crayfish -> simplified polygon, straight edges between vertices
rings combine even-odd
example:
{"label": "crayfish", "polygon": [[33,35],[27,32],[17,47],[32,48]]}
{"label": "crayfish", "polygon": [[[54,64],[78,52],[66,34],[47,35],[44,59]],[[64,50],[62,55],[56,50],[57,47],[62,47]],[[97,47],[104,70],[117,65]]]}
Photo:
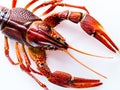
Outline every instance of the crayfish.
{"label": "crayfish", "polygon": [[[60,23],[65,20],[68,20],[74,23],[79,24],[86,33],[93,36],[101,42],[108,48],[115,53],[120,50],[118,48],[106,33],[104,29],[101,24],[90,15],[88,10],[84,7],[82,6],[78,6],[65,3],[62,3],[62,0],[51,0],[43,3],[37,6],[31,11],[27,10],[30,7],[36,2],[39,0],[33,0],[27,4],[24,8],[20,8],[16,7],[17,1],[18,0],[12,0],[12,9],[9,9],[5,7],[1,6],[0,7],[0,28],[1,32],[5,35],[4,49],[6,57],[7,57],[11,64],[15,65],[19,65],[21,69],[27,73],[30,76],[42,87],[46,90],[48,90],[47,86],[38,80],[32,73],[35,73],[44,76],[51,82],[55,84],[63,87],[80,88],[84,88],[95,87],[103,84],[100,80],[92,79],[87,79],[83,78],[75,77],[65,72],[59,71],[51,72],[46,62],[46,50],[60,50],[65,52],[70,55],[73,59],[88,69],[89,69],[98,74],[104,77],[104,76],[96,72],[82,63],[73,56],[67,49],[71,49],[81,53],[97,57],[102,57],[104,56],[99,56],[86,53],[76,49],[69,45],[68,44],[65,40],[54,28],[55,27]],[[67,10],[60,12],[54,13],[49,15],[44,19],[42,19],[34,14],[34,12],[43,7],[48,6],[49,4],[50,6],[42,15],[44,16],[51,12],[58,6],[70,7],[84,10],[86,12],[76,12]],[[16,50],[16,55],[19,63],[15,63],[11,58],[9,54],[9,47],[8,38],[15,40],[16,40],[15,48]],[[37,69],[38,70],[34,70],[31,66],[31,64],[30,57],[36,65]],[[22,49],[20,52],[19,46],[20,43],[22,47]],[[25,46],[27,46],[28,50],[28,54],[26,51]]]}

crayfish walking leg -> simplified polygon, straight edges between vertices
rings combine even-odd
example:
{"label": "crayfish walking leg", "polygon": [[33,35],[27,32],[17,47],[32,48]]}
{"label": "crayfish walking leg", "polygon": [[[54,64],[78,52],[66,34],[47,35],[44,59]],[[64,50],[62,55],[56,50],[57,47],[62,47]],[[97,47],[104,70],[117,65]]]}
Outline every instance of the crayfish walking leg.
{"label": "crayfish walking leg", "polygon": [[[31,76],[40,86],[43,87],[45,90],[48,90],[48,88],[47,88],[48,87],[39,81],[33,74],[30,72],[33,71],[35,73],[37,72],[35,70],[33,71],[33,69],[31,70],[31,67],[30,67],[30,62],[29,61],[26,61],[27,66],[24,65],[23,63],[23,60],[20,53],[19,46],[18,46],[18,43],[16,43],[16,54],[17,54],[17,58],[18,58],[19,64],[21,69],[26,72],[28,75]],[[40,74],[41,75],[41,73],[37,73],[37,74]],[[27,57],[24,57],[27,58]],[[24,59],[27,60],[27,59]],[[24,52],[25,53],[25,52]],[[25,55],[26,56],[26,55]]]}
{"label": "crayfish walking leg", "polygon": [[[9,55],[9,46],[7,38],[5,36],[5,54],[8,59],[12,65],[19,65],[22,70],[24,71],[30,76],[42,87],[46,90],[47,90],[49,89],[45,86],[47,85],[45,85],[38,80],[31,72],[36,73],[40,75],[41,75],[41,73],[35,70],[30,67],[31,64],[29,59],[24,48],[24,45],[22,45],[22,50],[24,55],[24,59],[22,59],[21,53],[20,52],[18,43],[16,41],[15,47],[16,45],[16,53],[18,61],[18,63],[15,63],[11,58]],[[23,60],[26,60],[25,61],[26,65],[23,64]]]}

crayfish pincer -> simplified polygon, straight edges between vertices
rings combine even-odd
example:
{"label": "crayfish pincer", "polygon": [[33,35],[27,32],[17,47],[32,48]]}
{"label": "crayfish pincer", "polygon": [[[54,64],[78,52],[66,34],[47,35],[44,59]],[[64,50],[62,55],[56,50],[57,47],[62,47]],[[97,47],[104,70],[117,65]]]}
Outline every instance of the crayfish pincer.
{"label": "crayfish pincer", "polygon": [[[42,3],[36,7],[31,11],[27,10],[28,8],[38,1],[39,0],[32,0],[24,7],[26,8],[17,8],[16,6],[17,0],[12,0],[12,9],[9,9],[5,7],[1,6],[0,7],[0,28],[1,32],[5,35],[4,49],[6,57],[7,57],[11,64],[15,65],[19,65],[21,69],[27,73],[30,76],[42,87],[46,90],[48,90],[47,86],[41,82],[35,77],[33,73],[38,74],[44,76],[51,82],[55,84],[63,87],[82,88],[86,88],[98,86],[102,84],[103,83],[99,80],[93,79],[87,79],[83,78],[75,77],[65,72],[59,71],[51,72],[46,62],[46,50],[60,50],[65,52],[71,56],[74,60],[88,69],[101,76],[105,78],[107,78],[105,76],[95,71],[78,60],[67,50],[71,49],[80,53],[92,56],[103,58],[110,58],[112,57],[107,57],[89,54],[76,49],[69,45],[61,35],[54,29],[58,24],[64,20],[69,20],[75,23],[80,23],[80,24],[84,31],[90,35],[92,35],[100,41],[111,50],[114,52],[116,52],[120,50],[118,48],[114,43],[108,36],[105,32],[102,26],[91,16],[90,15],[88,11],[85,7],[67,4],[66,3],[62,3],[62,0],[52,0],[45,2]],[[48,16],[44,19],[43,20],[39,17],[34,14],[35,11],[43,7],[48,6],[48,5],[52,5],[41,15],[45,15],[52,11],[58,6],[63,6],[77,8],[86,11],[86,13],[80,12],[73,12],[68,10],[61,12],[54,13]],[[8,38],[15,40],[16,42],[15,46],[17,59],[18,59],[18,63],[15,63],[12,59],[9,54],[9,47]],[[31,58],[36,65],[37,69],[36,71],[31,65],[31,62]],[[20,47],[19,43],[20,44],[22,45]],[[27,54],[26,50],[27,51],[29,52]],[[27,46],[27,48],[24,47]],[[19,49],[22,48],[22,50]]]}

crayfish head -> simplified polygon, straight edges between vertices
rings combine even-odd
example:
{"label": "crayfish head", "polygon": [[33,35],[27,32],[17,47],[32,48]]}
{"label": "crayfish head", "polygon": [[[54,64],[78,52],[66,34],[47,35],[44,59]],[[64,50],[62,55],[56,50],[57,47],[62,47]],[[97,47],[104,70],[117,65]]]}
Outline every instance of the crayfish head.
{"label": "crayfish head", "polygon": [[115,52],[120,50],[118,48],[108,35],[105,31],[101,24],[95,19],[91,16],[89,15],[85,15],[80,24],[81,24],[81,26],[86,33],[93,36],[94,37],[101,42],[108,48],[112,51]]}
{"label": "crayfish head", "polygon": [[[68,47],[68,45],[63,36],[58,33],[57,31],[52,28],[50,31],[51,32],[47,32],[47,36],[45,37],[49,38],[47,40],[47,42],[45,42],[47,46],[48,49],[51,50],[66,50]],[[48,36],[49,36],[50,37],[48,37]]]}
{"label": "crayfish head", "polygon": [[68,45],[63,37],[56,31],[52,28],[45,24],[44,22],[40,21],[35,21],[35,22],[31,24],[28,30],[27,35],[27,41],[31,46],[35,47],[39,47],[44,50],[63,50],[68,48]]}

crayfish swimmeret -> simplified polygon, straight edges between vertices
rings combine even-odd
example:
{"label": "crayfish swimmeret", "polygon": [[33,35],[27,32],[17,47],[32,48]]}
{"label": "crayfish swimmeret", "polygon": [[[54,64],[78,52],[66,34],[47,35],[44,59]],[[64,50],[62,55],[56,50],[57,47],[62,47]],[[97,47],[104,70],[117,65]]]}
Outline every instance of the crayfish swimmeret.
{"label": "crayfish swimmeret", "polygon": [[[36,2],[39,0],[33,0],[26,5],[25,8],[17,8],[16,6],[17,0],[12,0],[12,9],[9,9],[5,7],[1,6],[0,7],[0,28],[1,32],[5,34],[5,43],[4,48],[6,57],[7,57],[11,64],[15,65],[19,65],[21,69],[27,73],[30,76],[42,87],[46,90],[48,90],[47,86],[45,85],[36,78],[31,72],[36,73],[40,75],[45,76],[48,80],[49,81],[60,86],[66,87],[79,88],[85,88],[98,86],[102,84],[99,80],[91,79],[87,79],[76,77],[74,77],[69,74],[68,73],[59,71],[51,72],[46,62],[46,50],[60,50],[64,51],[68,54],[79,63],[96,73],[102,76],[102,75],[96,72],[90,68],[86,66],[77,60],[67,49],[71,49],[81,53],[89,55],[99,57],[103,57],[86,53],[76,49],[66,43],[65,39],[54,29],[58,24],[64,20],[69,20],[74,23],[80,23],[81,26],[84,31],[90,35],[91,35],[97,39],[101,42],[107,47],[115,53],[120,50],[118,48],[105,32],[104,29],[99,22],[95,20],[92,16],[90,16],[89,12],[85,7],[81,6],[71,5],[66,3],[62,3],[62,0],[51,0],[43,3],[36,7],[31,11],[26,10]],[[50,9],[49,7],[42,15],[45,15],[52,11],[58,6],[71,7],[81,9],[85,11],[84,13],[82,12],[77,12],[66,10],[66,11],[54,13],[48,16],[44,19],[43,20],[37,16],[33,14],[34,12],[43,7],[47,6],[50,5]],[[12,38],[10,39],[16,40],[16,53],[18,61],[18,63],[14,62],[9,55],[9,49],[8,38]],[[31,63],[27,54],[25,47],[25,44],[28,48],[28,53],[31,58],[35,63],[37,67],[38,71],[35,70],[31,67]],[[22,52],[23,58],[19,49],[19,44],[21,44],[22,48]],[[25,60],[25,63],[23,63],[23,60]]]}

